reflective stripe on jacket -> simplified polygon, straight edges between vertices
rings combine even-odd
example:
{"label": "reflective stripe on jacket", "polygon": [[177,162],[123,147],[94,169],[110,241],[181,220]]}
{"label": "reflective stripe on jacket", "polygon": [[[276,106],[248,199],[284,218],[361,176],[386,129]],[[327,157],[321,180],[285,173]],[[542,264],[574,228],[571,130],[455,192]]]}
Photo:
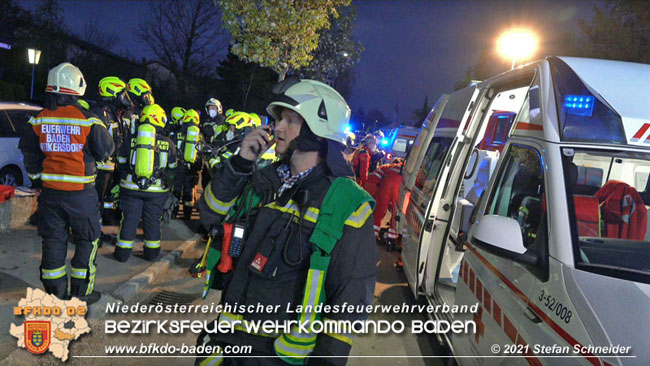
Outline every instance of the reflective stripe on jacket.
{"label": "reflective stripe on jacket", "polygon": [[[84,112],[74,105],[60,106],[55,110],[44,109],[35,117],[30,118],[29,123],[32,127],[33,135],[25,137],[20,146],[26,158],[25,165],[29,174],[39,174],[45,188],[67,191],[76,191],[85,189],[88,184],[94,183],[96,168],[95,164],[97,160],[104,160],[112,154],[114,149],[114,144],[103,123],[89,112]],[[40,159],[40,168],[38,159],[34,159],[35,144],[44,158]]]}

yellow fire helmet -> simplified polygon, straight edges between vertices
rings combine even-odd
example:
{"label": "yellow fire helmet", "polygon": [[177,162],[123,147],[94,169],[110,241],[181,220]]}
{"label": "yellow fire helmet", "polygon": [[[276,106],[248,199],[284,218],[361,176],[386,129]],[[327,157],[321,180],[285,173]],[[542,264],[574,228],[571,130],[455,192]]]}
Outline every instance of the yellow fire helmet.
{"label": "yellow fire helmet", "polygon": [[153,92],[150,86],[144,79],[138,78],[132,78],[134,79],[130,79],[128,83],[127,90],[131,93],[138,96],[142,96],[142,94],[149,92],[149,93]]}
{"label": "yellow fire helmet", "polygon": [[165,112],[163,108],[157,104],[151,104],[153,105],[148,105],[143,108],[140,119],[140,123],[149,123],[155,126],[163,128],[165,127],[167,121],[167,117]]}
{"label": "yellow fire helmet", "polygon": [[262,122],[261,118],[256,114],[254,113],[249,113],[250,117],[252,118],[253,128],[257,128],[257,127],[261,126]]}
{"label": "yellow fire helmet", "polygon": [[185,113],[182,120],[182,124],[190,123],[195,125],[198,126],[200,121],[199,115],[198,112],[193,109],[188,109]]}
{"label": "yellow fire helmet", "polygon": [[113,76],[109,76],[101,79],[98,86],[99,92],[99,96],[107,98],[114,98],[127,87],[126,83],[117,77]]}
{"label": "yellow fire helmet", "polygon": [[174,124],[178,124],[184,116],[186,112],[185,108],[179,107],[174,107],[171,111],[171,123]]}
{"label": "yellow fire helmet", "polygon": [[89,103],[82,99],[78,99],[77,101],[81,106],[87,110],[91,109],[90,108]]}
{"label": "yellow fire helmet", "polygon": [[233,112],[230,116],[226,118],[225,123],[227,125],[234,125],[237,130],[246,128],[247,127],[253,127],[253,119],[248,113],[244,112]]}

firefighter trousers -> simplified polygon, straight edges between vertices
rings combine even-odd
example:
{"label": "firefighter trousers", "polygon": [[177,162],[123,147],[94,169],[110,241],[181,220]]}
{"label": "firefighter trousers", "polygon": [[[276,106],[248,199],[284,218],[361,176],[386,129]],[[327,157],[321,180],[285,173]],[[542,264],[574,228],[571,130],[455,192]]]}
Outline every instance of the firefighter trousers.
{"label": "firefighter trousers", "polygon": [[44,189],[38,199],[38,234],[43,238],[40,277],[46,292],[61,298],[66,297],[68,284],[66,266],[67,243],[71,232],[71,240],[75,245],[75,252],[70,264],[71,279],[70,284],[70,295],[78,297],[90,294],[94,289],[96,270],[96,258],[100,233],[99,222],[98,197],[95,189],[88,189],[81,191],[61,191],[49,189]]}
{"label": "firefighter trousers", "polygon": [[144,258],[151,261],[157,260],[161,250],[160,244],[161,238],[161,221],[168,192],[147,192],[124,189],[121,191],[119,204],[122,211],[122,218],[118,238],[115,249],[114,256],[118,261],[123,262],[127,261],[132,252],[137,229],[141,218],[143,222],[144,250]]}
{"label": "firefighter trousers", "polygon": [[104,204],[106,196],[107,191],[109,191],[111,187],[112,179],[114,172],[107,170],[97,169],[97,175],[95,184],[96,190],[98,194],[100,213],[101,217],[103,217],[104,211]]}
{"label": "firefighter trousers", "polygon": [[176,169],[175,176],[175,180],[173,192],[174,196],[183,204],[183,210],[187,218],[187,211],[191,212],[191,211],[195,205],[194,192],[195,187],[198,182],[198,169],[193,164],[189,167],[181,163]]}

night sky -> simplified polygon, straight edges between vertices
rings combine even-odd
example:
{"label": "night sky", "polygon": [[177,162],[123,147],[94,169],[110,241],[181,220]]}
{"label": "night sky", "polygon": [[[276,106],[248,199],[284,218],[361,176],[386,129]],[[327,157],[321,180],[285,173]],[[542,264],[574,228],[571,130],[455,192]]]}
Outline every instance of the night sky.
{"label": "night sky", "polygon": [[[594,1],[533,1],[517,0],[467,1],[353,1],[357,11],[354,36],[366,48],[355,68],[356,80],[349,103],[353,111],[363,106],[366,112],[377,108],[392,120],[395,104],[399,106],[398,118],[408,120],[415,109],[422,106],[426,94],[432,105],[442,92],[451,92],[455,83],[463,77],[468,67],[476,64],[484,45],[493,45],[500,32],[512,26],[527,26],[538,33],[542,42],[539,52],[533,59],[543,58],[549,51],[548,44],[565,32],[578,32],[577,20],[591,18]],[[127,49],[136,57],[152,57],[151,51],[137,37],[138,22],[146,13],[148,2],[124,0],[102,1],[59,0],[65,11],[66,24],[71,30],[81,32],[84,23],[91,17],[97,17],[105,26],[118,32],[120,42],[113,51]],[[38,0],[19,0],[22,6],[32,8]],[[511,62],[503,60],[503,72],[509,68]]]}

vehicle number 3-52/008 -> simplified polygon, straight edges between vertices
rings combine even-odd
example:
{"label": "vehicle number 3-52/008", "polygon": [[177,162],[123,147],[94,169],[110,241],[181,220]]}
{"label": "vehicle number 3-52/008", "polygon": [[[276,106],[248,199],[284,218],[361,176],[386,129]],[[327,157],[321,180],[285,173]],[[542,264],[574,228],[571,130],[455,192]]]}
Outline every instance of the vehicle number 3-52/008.
{"label": "vehicle number 3-52/008", "polygon": [[555,315],[568,324],[570,322],[572,315],[572,311],[567,308],[566,306],[559,302],[552,296],[548,293],[547,293],[542,289],[538,300],[551,311],[551,313]]}

